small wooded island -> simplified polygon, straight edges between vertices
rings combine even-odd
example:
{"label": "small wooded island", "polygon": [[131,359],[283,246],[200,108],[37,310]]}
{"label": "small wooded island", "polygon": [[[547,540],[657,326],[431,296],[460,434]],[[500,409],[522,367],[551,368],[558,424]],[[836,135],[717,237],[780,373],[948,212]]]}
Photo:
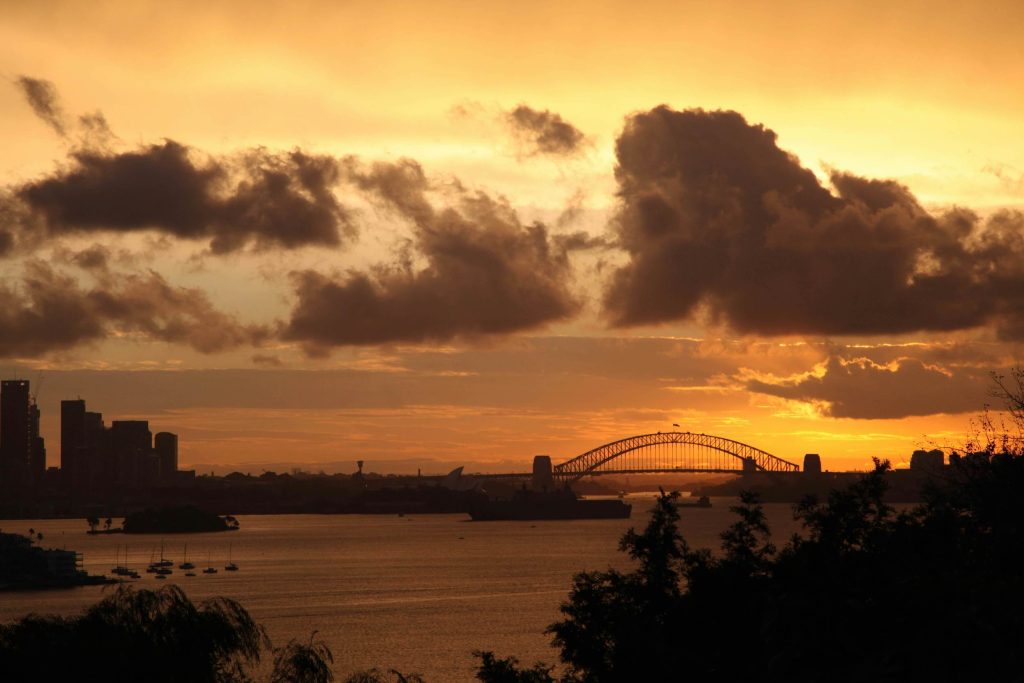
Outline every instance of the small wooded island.
{"label": "small wooded island", "polygon": [[129,515],[123,520],[123,533],[138,534],[195,533],[229,531],[239,529],[239,521],[231,515],[221,516],[203,510],[195,506],[189,505],[146,509]]}

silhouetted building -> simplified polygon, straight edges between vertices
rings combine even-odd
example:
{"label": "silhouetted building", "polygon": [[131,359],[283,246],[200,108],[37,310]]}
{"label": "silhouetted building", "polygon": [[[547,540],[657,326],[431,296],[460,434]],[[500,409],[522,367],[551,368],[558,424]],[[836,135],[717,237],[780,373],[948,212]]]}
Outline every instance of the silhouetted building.
{"label": "silhouetted building", "polygon": [[40,411],[37,404],[32,400],[29,406],[29,429],[30,449],[28,466],[34,483],[42,483],[46,470],[46,452],[44,439],[40,434]]}
{"label": "silhouetted building", "polygon": [[804,474],[820,474],[822,470],[820,455],[812,453],[804,455],[803,470]]}
{"label": "silhouetted building", "polygon": [[111,430],[106,428],[101,413],[86,411],[85,416],[85,448],[82,458],[75,463],[80,465],[81,475],[81,480],[86,488],[95,488],[101,481],[106,483],[114,480],[115,467],[113,459]]}
{"label": "silhouetted building", "polygon": [[159,465],[158,470],[158,476],[160,480],[167,482],[173,481],[176,475],[178,468],[178,438],[176,434],[165,432],[160,432],[155,435],[154,442],[154,447],[158,460]]}
{"label": "silhouetted building", "polygon": [[85,474],[86,444],[86,405],[84,400],[79,399],[61,401],[60,446],[61,466],[66,487],[80,488],[86,480]]}
{"label": "silhouetted building", "polygon": [[115,468],[115,481],[121,484],[136,484],[143,480],[143,475],[146,459],[152,453],[152,435],[149,429],[148,421],[140,420],[114,420],[111,425],[112,450]]}
{"label": "silhouetted building", "polygon": [[944,464],[944,454],[942,450],[934,449],[930,451],[918,450],[913,452],[910,463],[910,470],[916,470],[934,471],[941,470]]}
{"label": "silhouetted building", "polygon": [[30,429],[30,403],[29,382],[25,380],[3,380],[0,384],[0,476],[6,481],[14,481],[23,478],[29,471],[33,444]]}

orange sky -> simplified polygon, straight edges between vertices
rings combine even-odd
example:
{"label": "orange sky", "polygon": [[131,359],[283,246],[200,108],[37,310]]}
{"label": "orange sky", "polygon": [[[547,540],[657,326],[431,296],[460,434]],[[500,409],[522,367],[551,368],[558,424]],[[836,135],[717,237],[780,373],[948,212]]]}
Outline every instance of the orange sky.
{"label": "orange sky", "polygon": [[[155,429],[179,432],[184,463],[316,462],[416,458],[474,462],[529,459],[536,452],[566,458],[608,440],[672,425],[736,438],[792,460],[820,451],[828,468],[866,467],[873,455],[904,462],[918,445],[957,442],[987,400],[987,375],[1019,360],[1014,289],[987,314],[948,310],[904,314],[922,323],[857,325],[864,296],[884,307],[885,294],[856,288],[835,305],[852,313],[834,324],[801,312],[789,327],[742,317],[744,291],[706,279],[695,308],[676,311],[673,275],[646,298],[662,302],[652,318],[608,303],[616,272],[651,275],[642,265],[669,252],[631,232],[629,212],[653,192],[668,194],[687,170],[645,177],[644,160],[624,162],[615,145],[631,138],[626,118],[648,122],[651,108],[731,110],[776,132],[778,145],[837,197],[831,171],[897,181],[933,217],[958,206],[978,213],[973,234],[954,238],[968,256],[916,249],[912,277],[997,268],[1014,282],[1018,213],[999,224],[1001,259],[978,246],[995,228],[988,216],[1024,205],[1024,101],[1021,3],[731,3],[728,8],[702,3],[464,3],[294,2],[281,7],[238,3],[4,2],[0,34],[1,220],[18,228],[0,266],[4,287],[20,307],[0,334],[0,366],[44,382],[40,396],[51,464],[59,462],[57,402],[79,394],[109,418],[150,417]],[[204,205],[169,225],[136,225],[131,210],[85,223],[51,194],[23,190],[70,177],[90,153],[102,164],[167,141],[185,146],[188,164],[222,171],[215,208]],[[317,202],[309,240],[289,237],[297,206],[240,208],[244,189],[271,169],[300,178],[288,151],[321,157],[347,179]],[[467,297],[466,263],[450,261],[454,249],[485,248],[491,238],[510,275],[493,293]],[[353,272],[387,295],[380,329],[363,329],[326,294],[354,296]],[[423,171],[430,217],[400,199],[373,168],[412,158]],[[572,149],[541,149],[539,131],[510,117],[520,104],[570,125]],[[50,82],[57,97],[50,124],[30,106],[22,77]],[[67,301],[69,288],[81,292],[81,328],[31,293],[44,290]],[[602,240],[604,245],[554,252],[570,234]],[[104,208],[141,199],[138,187],[103,196]],[[873,217],[863,239],[876,239],[895,220]],[[77,120],[102,111],[109,137]],[[100,270],[79,256],[97,245],[105,256]],[[549,252],[528,237],[534,221],[542,224]],[[873,246],[836,257],[837,264],[875,254]],[[816,242],[804,258],[811,262],[838,239]],[[425,300],[440,307],[411,330]],[[925,240],[920,218],[900,239]],[[316,220],[339,221],[335,239]],[[704,125],[672,114],[669,125]],[[241,240],[221,249],[210,235]],[[622,186],[627,174],[650,185]],[[315,201],[308,187],[291,200]]]}

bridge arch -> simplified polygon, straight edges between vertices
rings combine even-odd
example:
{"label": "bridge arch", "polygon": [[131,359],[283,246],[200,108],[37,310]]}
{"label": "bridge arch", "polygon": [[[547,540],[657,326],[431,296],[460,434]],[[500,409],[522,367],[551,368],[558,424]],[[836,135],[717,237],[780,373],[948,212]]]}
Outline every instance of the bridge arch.
{"label": "bridge arch", "polygon": [[652,472],[741,472],[749,469],[772,472],[799,472],[799,466],[755,447],[723,437],[691,432],[659,432],[629,437],[608,443],[588,451],[554,467],[553,474],[563,479],[574,480],[590,474],[618,474]]}

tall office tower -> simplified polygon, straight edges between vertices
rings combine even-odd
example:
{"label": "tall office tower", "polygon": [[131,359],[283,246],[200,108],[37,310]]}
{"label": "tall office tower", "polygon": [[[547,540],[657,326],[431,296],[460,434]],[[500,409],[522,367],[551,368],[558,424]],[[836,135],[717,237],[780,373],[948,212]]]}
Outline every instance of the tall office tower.
{"label": "tall office tower", "polygon": [[84,480],[84,473],[83,462],[85,458],[86,442],[86,409],[85,401],[81,399],[61,400],[60,447],[61,467],[64,484],[68,488],[81,486]]}
{"label": "tall office tower", "polygon": [[29,430],[30,448],[28,465],[33,481],[38,484],[42,482],[46,471],[46,452],[44,439],[40,434],[40,422],[41,412],[33,398],[29,406]]}
{"label": "tall office tower", "polygon": [[166,482],[173,481],[178,468],[178,438],[176,434],[165,432],[155,434],[154,447],[159,460],[159,480]]}
{"label": "tall office tower", "polygon": [[86,489],[91,489],[102,483],[107,483],[113,480],[113,471],[110,430],[105,427],[101,413],[85,411],[84,420],[84,439],[85,447],[82,458],[76,461],[76,465],[79,471],[81,480]]}
{"label": "tall office tower", "polygon": [[149,429],[148,421],[132,420],[114,421],[111,426],[112,448],[116,470],[114,479],[120,484],[137,484],[141,481],[145,458],[151,454],[152,448],[152,435]]}
{"label": "tall office tower", "polygon": [[28,380],[3,380],[0,384],[0,476],[10,480],[21,479],[28,470],[31,451],[29,404],[30,406],[29,385]]}

